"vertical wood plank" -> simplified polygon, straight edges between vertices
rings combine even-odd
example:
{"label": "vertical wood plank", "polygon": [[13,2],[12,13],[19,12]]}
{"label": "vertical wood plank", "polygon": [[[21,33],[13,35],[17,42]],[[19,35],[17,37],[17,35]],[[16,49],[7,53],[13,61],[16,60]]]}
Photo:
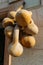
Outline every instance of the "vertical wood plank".
{"label": "vertical wood plank", "polygon": [[11,39],[6,36],[5,39],[5,46],[4,57],[4,65],[11,65],[11,55],[9,55],[8,51],[8,47],[11,40]]}

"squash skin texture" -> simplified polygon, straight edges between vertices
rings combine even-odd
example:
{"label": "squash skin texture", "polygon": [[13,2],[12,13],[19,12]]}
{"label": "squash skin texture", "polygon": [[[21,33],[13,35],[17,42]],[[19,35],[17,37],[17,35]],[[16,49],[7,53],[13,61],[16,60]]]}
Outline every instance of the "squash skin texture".
{"label": "squash skin texture", "polygon": [[33,12],[29,11],[23,9],[21,10],[18,12],[17,12],[16,16],[16,20],[18,24],[19,25],[23,27],[27,26],[30,22],[32,14],[32,13]]}
{"label": "squash skin texture", "polygon": [[36,43],[34,36],[25,36],[20,39],[22,40],[20,40],[22,45],[27,48],[33,48],[35,45],[35,41]]}

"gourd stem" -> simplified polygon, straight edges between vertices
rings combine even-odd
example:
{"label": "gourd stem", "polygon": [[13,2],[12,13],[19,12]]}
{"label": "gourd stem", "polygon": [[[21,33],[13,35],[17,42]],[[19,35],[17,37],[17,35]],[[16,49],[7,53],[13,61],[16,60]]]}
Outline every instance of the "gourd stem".
{"label": "gourd stem", "polygon": [[17,43],[19,40],[19,27],[16,25],[14,29],[13,38],[13,43]]}

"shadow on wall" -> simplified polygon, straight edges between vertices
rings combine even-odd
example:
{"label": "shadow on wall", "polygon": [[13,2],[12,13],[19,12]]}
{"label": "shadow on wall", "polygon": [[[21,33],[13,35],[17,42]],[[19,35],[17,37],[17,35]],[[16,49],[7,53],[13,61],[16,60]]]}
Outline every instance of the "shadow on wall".
{"label": "shadow on wall", "polygon": [[4,33],[4,29],[0,27],[0,65],[3,65],[4,55],[4,46],[5,46],[4,42],[5,38]]}

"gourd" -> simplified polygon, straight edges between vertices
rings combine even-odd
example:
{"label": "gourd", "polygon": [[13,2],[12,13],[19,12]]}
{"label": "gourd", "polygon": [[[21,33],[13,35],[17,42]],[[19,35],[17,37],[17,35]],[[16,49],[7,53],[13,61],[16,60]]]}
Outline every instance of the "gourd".
{"label": "gourd", "polygon": [[18,26],[15,26],[13,36],[13,40],[11,44],[10,43],[8,50],[9,48],[9,53],[13,55],[14,56],[18,56],[22,55],[23,51],[23,46],[20,44],[19,39],[19,30]]}

